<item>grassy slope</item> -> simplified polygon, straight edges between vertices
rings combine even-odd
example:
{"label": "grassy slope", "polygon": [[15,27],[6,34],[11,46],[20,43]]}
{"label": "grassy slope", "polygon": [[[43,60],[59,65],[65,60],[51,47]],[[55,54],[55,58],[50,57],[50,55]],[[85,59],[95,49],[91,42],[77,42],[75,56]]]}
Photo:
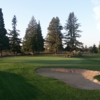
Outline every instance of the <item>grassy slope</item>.
{"label": "grassy slope", "polygon": [[85,58],[68,58],[61,56],[63,57],[51,57],[47,56],[43,57],[44,56],[31,57],[25,56],[27,57],[14,57],[0,58],[0,100],[99,100],[100,98],[100,90],[83,90],[74,88],[58,80],[50,78],[39,76],[41,75],[38,75],[34,72],[36,68],[45,67],[59,67],[76,68],[80,68],[96,70],[100,70],[100,56],[90,55],[91,56],[89,56]]}

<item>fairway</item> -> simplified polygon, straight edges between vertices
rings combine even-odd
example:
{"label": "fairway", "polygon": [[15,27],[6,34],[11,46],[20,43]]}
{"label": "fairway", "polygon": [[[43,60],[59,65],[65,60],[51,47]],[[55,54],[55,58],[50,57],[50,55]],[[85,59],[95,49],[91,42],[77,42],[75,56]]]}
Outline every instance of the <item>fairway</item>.
{"label": "fairway", "polygon": [[35,73],[35,70],[41,68],[72,68],[87,69],[91,70],[100,71],[100,55],[88,55],[83,58],[69,58],[62,56],[22,56],[10,57],[0,58],[0,100],[99,100],[100,98],[100,90],[88,90],[75,88],[61,81],[54,78],[50,78],[38,75],[39,74]]}

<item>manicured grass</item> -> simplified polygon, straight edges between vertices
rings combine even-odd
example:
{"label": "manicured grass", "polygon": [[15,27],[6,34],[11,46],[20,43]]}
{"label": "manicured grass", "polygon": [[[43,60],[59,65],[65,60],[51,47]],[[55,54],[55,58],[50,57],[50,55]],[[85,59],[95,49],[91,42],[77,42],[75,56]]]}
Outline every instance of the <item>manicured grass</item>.
{"label": "manicured grass", "polygon": [[99,81],[100,81],[100,75],[98,75],[93,78],[96,79]]}
{"label": "manicured grass", "polygon": [[35,71],[37,68],[46,67],[55,67],[74,68],[81,68],[85,69],[98,70],[100,71],[100,55],[89,55],[82,58],[69,58],[62,56],[33,56],[35,57],[29,56],[10,57],[2,58],[0,58],[0,100],[99,100],[100,98],[100,90],[85,90],[74,88],[64,83],[59,80],[51,78],[41,76],[35,73]]}

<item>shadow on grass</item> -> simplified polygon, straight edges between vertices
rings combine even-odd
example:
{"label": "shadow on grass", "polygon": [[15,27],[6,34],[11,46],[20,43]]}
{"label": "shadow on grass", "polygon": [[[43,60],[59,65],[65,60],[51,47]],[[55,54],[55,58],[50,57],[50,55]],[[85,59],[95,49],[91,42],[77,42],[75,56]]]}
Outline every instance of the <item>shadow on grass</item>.
{"label": "shadow on grass", "polygon": [[0,70],[0,100],[38,100],[35,98],[38,98],[38,94],[40,90],[37,89],[37,88],[30,84],[26,82],[26,81],[22,76],[6,72],[1,72]]}

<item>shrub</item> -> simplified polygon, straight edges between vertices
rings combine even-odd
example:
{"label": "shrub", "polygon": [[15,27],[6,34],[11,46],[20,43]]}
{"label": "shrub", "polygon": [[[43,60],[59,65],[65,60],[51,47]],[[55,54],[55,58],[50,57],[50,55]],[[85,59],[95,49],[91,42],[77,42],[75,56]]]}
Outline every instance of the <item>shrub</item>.
{"label": "shrub", "polygon": [[73,56],[76,57],[82,57],[82,53],[79,51],[73,51]]}
{"label": "shrub", "polygon": [[81,52],[79,51],[75,51],[75,50],[72,52],[70,52],[65,55],[65,56],[70,57],[82,57],[83,56]]}
{"label": "shrub", "polygon": [[77,51],[76,54],[77,57],[82,57],[82,53],[79,51]]}

